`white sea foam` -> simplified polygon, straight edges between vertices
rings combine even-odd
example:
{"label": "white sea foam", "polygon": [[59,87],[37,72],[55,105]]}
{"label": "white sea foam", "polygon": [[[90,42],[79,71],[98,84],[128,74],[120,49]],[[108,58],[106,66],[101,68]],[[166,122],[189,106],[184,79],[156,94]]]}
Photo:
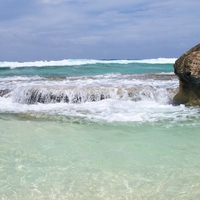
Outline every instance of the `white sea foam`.
{"label": "white sea foam", "polygon": [[141,63],[156,64],[171,64],[175,63],[175,62],[177,58],[158,58],[156,59],[147,59],[139,60],[135,60],[136,63]]}
{"label": "white sea foam", "polygon": [[9,81],[7,82],[12,81],[30,81],[28,82],[36,80],[40,80],[45,79],[38,76],[27,77],[23,76],[12,76],[10,77],[0,77],[0,81],[4,82],[2,81]]}
{"label": "white sea foam", "polygon": [[[20,113],[37,116],[47,116],[47,118],[55,118],[60,116],[66,119],[112,122],[116,121],[121,122],[145,122],[169,119],[170,120],[178,119],[183,121],[187,108],[179,106],[175,107],[169,104],[174,95],[173,91],[177,89],[178,85],[178,81],[174,76],[168,75],[132,75],[108,74],[106,75],[60,78],[20,77],[8,77],[0,79],[0,90],[7,96],[0,97],[0,112],[5,113]],[[180,117],[182,111],[184,117]],[[193,116],[194,112],[190,115]]]}
{"label": "white sea foam", "polygon": [[[11,81],[1,80],[1,85],[0,89],[12,89],[13,91],[9,98],[0,97],[0,112],[5,113],[20,113],[29,114],[37,117],[43,115],[55,119],[60,116],[70,120],[86,120],[100,122],[102,121],[107,122],[151,122],[161,120],[184,120],[187,116],[194,116],[193,112],[188,112],[186,107],[182,106],[174,106],[170,105],[173,94],[168,92],[168,89],[174,89],[178,87],[178,81],[174,79],[160,80],[148,78],[140,76],[122,75],[110,75],[102,77],[98,76],[92,77],[84,77],[77,79],[75,77],[57,80],[51,79],[40,80],[40,78],[29,81],[28,79],[15,78]],[[26,104],[29,100],[31,88],[38,90],[38,99],[40,95],[55,95],[66,94],[69,99],[69,103],[57,103],[47,100],[45,104],[34,102],[37,104]],[[98,99],[98,94],[102,94],[107,98],[103,100]],[[81,101],[74,103],[72,101],[75,96],[81,99]],[[95,103],[90,99],[91,95],[96,98]],[[37,95],[35,99],[37,100]]]}
{"label": "white sea foam", "polygon": [[148,87],[161,88],[168,89],[166,88],[176,89],[178,86],[178,82],[177,78],[173,77],[169,77],[167,80],[157,77],[146,77],[143,75],[138,76],[132,75],[110,74],[103,76],[104,75],[99,75],[91,77],[90,76],[76,77],[71,77],[59,79],[54,79],[42,78],[37,76],[33,77],[21,77],[19,76],[0,78],[0,89],[12,89],[24,87],[44,87],[42,88],[49,87],[57,87],[58,89],[66,88],[64,89],[71,88],[80,88],[78,89],[85,88],[103,87],[118,88],[144,88]]}
{"label": "white sea foam", "polygon": [[55,66],[68,66],[92,64],[122,64],[139,63],[158,64],[172,64],[175,62],[176,58],[156,58],[158,59],[153,59],[131,60],[103,60],[85,59],[68,59],[57,61],[51,60],[53,61],[43,61],[25,62],[0,62],[0,68],[3,68],[7,67],[11,68],[26,67],[36,67]]}
{"label": "white sea foam", "polygon": [[78,104],[57,103],[53,104],[35,104],[31,105],[14,103],[10,99],[0,98],[0,112],[7,113],[5,112],[11,113],[26,114],[38,117],[44,116],[48,118],[56,120],[59,119],[80,121],[85,120],[96,122],[106,122],[110,123],[115,122],[153,122],[162,121],[166,123],[166,120],[168,120],[175,123],[190,119],[197,115],[199,109],[189,108],[182,105],[178,106],[174,106],[170,104],[166,103],[166,99],[163,103],[163,93],[160,97],[149,99],[144,98],[140,101],[134,102],[136,101],[127,100],[125,101],[117,99],[108,99],[96,102],[89,102]]}

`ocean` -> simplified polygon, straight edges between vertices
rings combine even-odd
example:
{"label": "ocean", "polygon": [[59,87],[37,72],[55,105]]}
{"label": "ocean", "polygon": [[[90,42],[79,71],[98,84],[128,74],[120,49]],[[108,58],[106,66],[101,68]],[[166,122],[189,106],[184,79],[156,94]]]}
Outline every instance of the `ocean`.
{"label": "ocean", "polygon": [[187,200],[200,199],[200,107],[187,107],[183,105],[173,105],[172,99],[177,92],[179,85],[178,78],[174,75],[173,66],[176,58],[158,58],[159,59],[127,60],[100,60],[76,59],[56,61],[16,62],[0,62],[0,199],[5,200],[86,200]]}

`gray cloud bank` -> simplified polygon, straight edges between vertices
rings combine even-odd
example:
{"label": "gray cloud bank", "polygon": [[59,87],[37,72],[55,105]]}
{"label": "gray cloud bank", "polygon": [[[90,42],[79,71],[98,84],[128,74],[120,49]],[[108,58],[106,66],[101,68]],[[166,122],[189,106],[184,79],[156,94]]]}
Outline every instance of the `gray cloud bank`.
{"label": "gray cloud bank", "polygon": [[186,50],[200,42],[199,37],[200,28],[199,23],[200,14],[199,10],[200,4],[200,0],[187,1],[189,0],[173,0],[163,1],[155,0],[151,1],[139,0],[76,0],[37,0],[33,1],[21,0],[0,0],[0,6],[1,10],[0,17],[0,61],[23,61],[46,60],[56,60],[72,58],[83,58],[104,59],[115,58],[119,59],[134,58],[178,57]]}

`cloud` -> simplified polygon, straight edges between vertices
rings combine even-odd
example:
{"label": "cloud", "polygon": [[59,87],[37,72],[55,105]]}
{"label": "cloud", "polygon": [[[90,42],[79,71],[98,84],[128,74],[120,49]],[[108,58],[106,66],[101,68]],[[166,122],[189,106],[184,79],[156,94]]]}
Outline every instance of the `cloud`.
{"label": "cloud", "polygon": [[53,5],[57,5],[62,3],[66,3],[73,2],[73,0],[40,0],[39,2],[41,3]]}
{"label": "cloud", "polygon": [[127,0],[123,1],[115,0],[103,0],[99,1],[89,0],[42,0],[30,1],[20,0],[17,2],[13,0],[1,2],[5,10],[1,14],[0,23],[0,40],[1,44],[0,49],[0,60],[44,60],[72,58],[139,58],[162,57],[176,57],[192,46],[198,43],[199,38],[198,34],[200,30],[198,26],[198,20],[200,16],[198,9],[200,5],[198,1],[189,2],[185,0],[169,1],[161,2],[157,0],[152,2],[143,0],[137,1]]}

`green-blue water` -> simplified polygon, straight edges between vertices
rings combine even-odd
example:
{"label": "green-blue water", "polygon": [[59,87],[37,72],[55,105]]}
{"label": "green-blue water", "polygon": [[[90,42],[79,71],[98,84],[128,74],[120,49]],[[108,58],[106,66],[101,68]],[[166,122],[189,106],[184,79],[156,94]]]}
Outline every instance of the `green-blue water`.
{"label": "green-blue water", "polygon": [[9,67],[1,68],[0,69],[0,77],[11,76],[35,76],[37,75],[45,77],[53,76],[54,77],[78,76],[91,75],[95,75],[111,73],[116,72],[114,73],[129,74],[154,73],[165,72],[169,72],[173,69],[171,69],[171,65],[167,64],[148,64],[142,63],[118,64],[108,63],[110,64],[106,64],[102,63],[104,64],[89,64],[91,65],[85,64],[81,65],[63,66],[48,66],[48,69],[46,66],[42,67],[32,66],[34,67],[26,67],[26,66],[19,68],[13,68],[12,71]]}
{"label": "green-blue water", "polygon": [[[140,73],[131,69],[134,65],[125,66],[123,73],[113,64],[107,73],[96,72],[94,67],[94,73],[87,70],[92,66],[88,64],[80,75],[67,74],[61,73],[62,66],[56,71],[48,75],[48,67],[38,68],[36,74],[31,74],[32,67],[27,68],[27,74],[23,73],[24,67],[11,69],[9,74],[0,77],[0,193],[0,199],[30,200],[34,199],[79,200],[122,200],[126,199],[155,200],[166,200],[170,199],[185,200],[200,199],[200,120],[198,107],[172,106],[171,100],[178,87],[178,80],[173,74],[173,64],[163,64],[156,65],[144,64],[159,70],[151,72],[142,71],[143,64],[141,64]],[[51,99],[53,94],[61,99],[56,101]],[[63,95],[67,95],[69,101],[64,103]],[[105,99],[98,99],[98,93],[104,95]],[[47,95],[49,99],[44,102],[39,101]],[[27,104],[29,97],[33,100],[31,104]],[[40,70],[46,70],[45,74],[39,74]],[[76,96],[80,101],[72,101]],[[19,74],[15,74],[13,70],[18,70]],[[102,68],[98,63],[97,68]],[[166,75],[166,65],[168,70]]]}
{"label": "green-blue water", "polygon": [[0,126],[1,134],[1,141],[0,145],[1,153],[0,157],[1,163],[0,183],[1,187],[0,192],[2,199],[94,199],[198,199],[200,195],[200,162],[199,157],[200,149],[199,145],[200,141],[199,125],[191,125],[167,127],[165,125],[157,124],[152,125],[148,124],[142,126],[108,125],[101,125],[93,123],[89,125],[85,124],[79,124],[50,121],[45,121],[5,117],[1,121]]}

